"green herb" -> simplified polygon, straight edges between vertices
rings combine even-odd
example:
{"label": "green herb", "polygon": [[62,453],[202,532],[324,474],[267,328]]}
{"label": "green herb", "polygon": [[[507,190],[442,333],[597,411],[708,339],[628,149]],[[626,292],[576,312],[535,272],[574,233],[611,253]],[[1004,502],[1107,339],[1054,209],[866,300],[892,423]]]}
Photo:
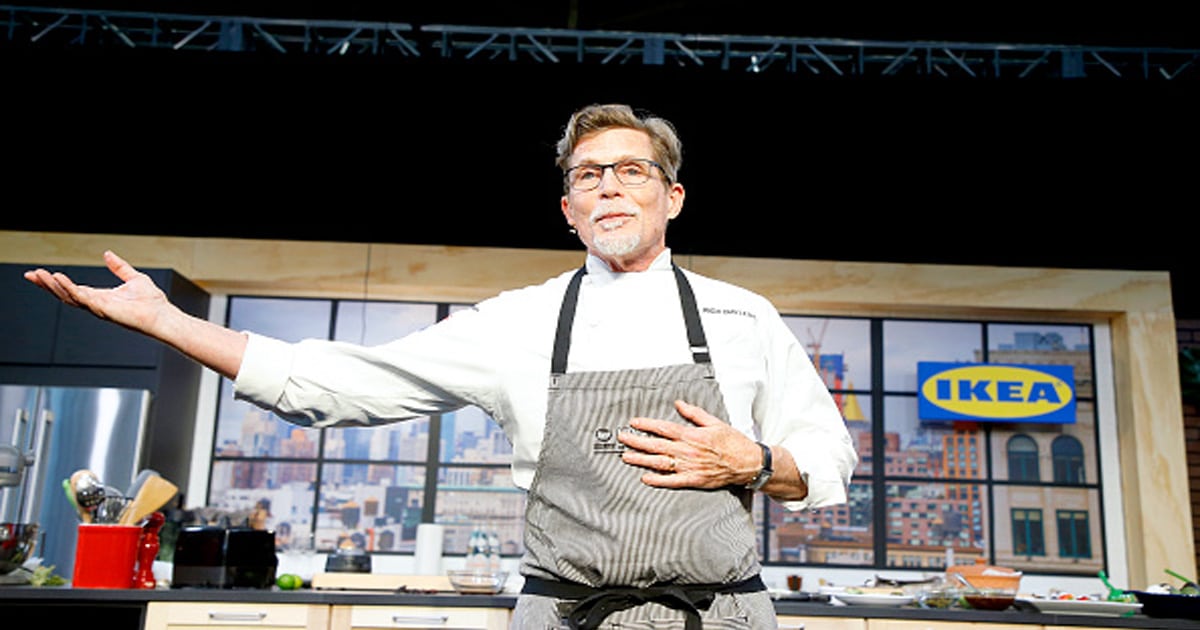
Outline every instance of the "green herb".
{"label": "green herb", "polygon": [[30,579],[30,584],[35,587],[50,586],[61,586],[66,584],[66,580],[62,577],[53,573],[55,565],[39,566],[33,569]]}

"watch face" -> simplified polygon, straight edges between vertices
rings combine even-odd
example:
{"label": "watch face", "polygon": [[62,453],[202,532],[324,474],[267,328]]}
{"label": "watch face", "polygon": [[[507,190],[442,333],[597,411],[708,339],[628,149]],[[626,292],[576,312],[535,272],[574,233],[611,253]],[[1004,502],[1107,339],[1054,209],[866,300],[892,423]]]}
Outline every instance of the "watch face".
{"label": "watch face", "polygon": [[752,482],[745,487],[753,490],[757,490],[763,486],[769,479],[773,472],[771,469],[762,469]]}

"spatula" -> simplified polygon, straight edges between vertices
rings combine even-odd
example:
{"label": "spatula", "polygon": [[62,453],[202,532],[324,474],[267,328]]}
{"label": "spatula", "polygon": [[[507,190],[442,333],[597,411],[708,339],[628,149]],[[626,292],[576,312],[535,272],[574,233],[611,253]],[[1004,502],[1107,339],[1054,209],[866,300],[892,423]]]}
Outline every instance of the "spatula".
{"label": "spatula", "polygon": [[140,489],[147,479],[153,476],[160,476],[157,471],[150,469],[142,469],[132,483],[125,493],[125,496],[130,497],[135,497]]}
{"label": "spatula", "polygon": [[177,486],[160,476],[154,475],[147,478],[131,501],[123,510],[117,521],[119,525],[136,525],[145,517],[163,507],[174,497],[178,490]]}

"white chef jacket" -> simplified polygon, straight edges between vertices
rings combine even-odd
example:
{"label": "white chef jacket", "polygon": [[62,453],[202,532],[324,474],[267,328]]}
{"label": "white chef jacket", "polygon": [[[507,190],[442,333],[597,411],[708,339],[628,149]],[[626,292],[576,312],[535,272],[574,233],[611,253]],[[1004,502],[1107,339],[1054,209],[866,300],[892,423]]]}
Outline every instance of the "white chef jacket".
{"label": "white chef jacket", "polygon": [[[573,269],[538,285],[504,292],[419,331],[383,345],[368,347],[323,339],[289,343],[248,332],[249,341],[235,385],[235,397],[271,409],[288,420],[304,426],[369,426],[448,412],[470,404],[480,407],[499,423],[513,444],[513,483],[527,490],[534,476],[545,425],[551,353],[558,315]],[[806,352],[767,299],[748,290],[684,270],[694,291],[716,374],[732,425],[749,437],[789,449],[810,491],[804,500],[783,503],[794,510],[844,504],[857,456],[841,415]],[[588,255],[571,336],[568,372],[637,369],[693,362],[668,249],[645,272],[615,273],[599,258]]]}

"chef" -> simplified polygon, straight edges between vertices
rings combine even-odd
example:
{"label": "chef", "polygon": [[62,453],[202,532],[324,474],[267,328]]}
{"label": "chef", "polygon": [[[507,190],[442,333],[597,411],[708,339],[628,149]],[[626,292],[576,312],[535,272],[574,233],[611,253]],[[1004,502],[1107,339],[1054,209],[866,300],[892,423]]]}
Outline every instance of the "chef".
{"label": "chef", "polygon": [[314,339],[291,344],[249,332],[233,331],[188,315],[171,305],[149,278],[109,251],[105,262],[124,283],[113,289],[94,289],[39,268],[25,276],[70,303],[154,337],[235,381],[235,394],[303,426],[379,425],[477,405],[497,421],[513,444],[513,479],[527,494],[523,591],[514,612],[513,628],[776,628],[774,609],[760,575],[751,507],[754,492],[765,493],[791,511],[843,504],[857,456],[837,408],[806,353],[766,298],[679,267],[666,246],[666,228],[682,209],[685,191],[678,178],[683,148],[670,122],[623,105],[591,105],[573,114],[558,145],[557,163],[564,173],[563,216],[588,250],[583,266],[536,285],[502,293],[411,335],[374,348]]}

